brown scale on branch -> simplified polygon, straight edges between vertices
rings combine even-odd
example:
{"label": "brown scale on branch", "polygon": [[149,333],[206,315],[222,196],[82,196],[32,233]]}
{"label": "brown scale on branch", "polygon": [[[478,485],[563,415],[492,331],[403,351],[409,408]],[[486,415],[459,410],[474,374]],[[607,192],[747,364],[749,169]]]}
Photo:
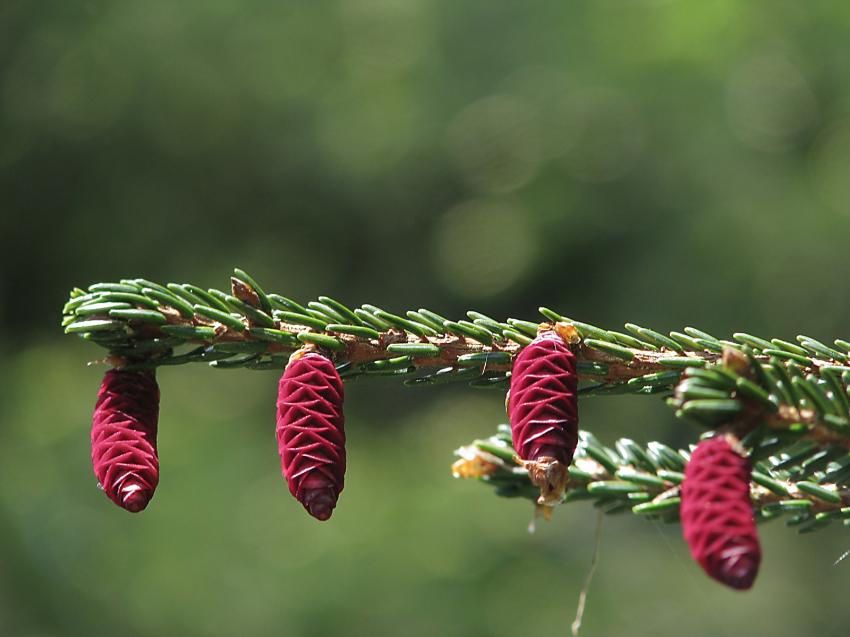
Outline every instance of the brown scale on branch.
{"label": "brown scale on branch", "polygon": [[801,409],[788,405],[781,405],[777,414],[762,414],[764,423],[773,430],[786,431],[798,424],[808,425],[808,430],[803,439],[812,440],[823,446],[832,445],[838,445],[850,450],[850,438],[823,423],[816,411],[809,409]]}

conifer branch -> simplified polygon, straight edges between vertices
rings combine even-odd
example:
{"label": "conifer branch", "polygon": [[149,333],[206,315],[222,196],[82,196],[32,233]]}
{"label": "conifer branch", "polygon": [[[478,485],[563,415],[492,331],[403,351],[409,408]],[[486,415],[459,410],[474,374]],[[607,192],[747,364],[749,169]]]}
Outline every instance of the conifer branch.
{"label": "conifer branch", "polygon": [[[185,284],[160,284],[142,279],[128,279],[73,290],[63,312],[65,330],[108,349],[107,364],[129,371],[204,361],[215,368],[284,369],[292,353],[304,347],[318,349],[333,361],[343,380],[375,376],[399,377],[408,386],[424,386],[463,381],[474,387],[507,389],[514,356],[544,328],[570,328],[581,397],[625,394],[660,395],[678,416],[704,427],[708,433],[730,432],[739,438],[755,465],[752,499],[762,521],[792,511],[789,522],[808,532],[839,518],[850,521],[850,342],[838,338],[832,346],[802,335],[796,343],[739,333],[725,341],[692,327],[666,334],[627,322],[624,331],[607,330],[540,307],[543,323],[512,318],[501,321],[471,310],[463,320],[450,320],[428,309],[409,310],[400,316],[368,303],[353,309],[326,295],[304,304],[278,294],[267,294],[246,272],[236,269],[228,292]],[[608,513],[628,510],[670,521],[678,518],[678,486],[688,454],[654,442],[644,448],[624,438],[611,451],[585,432],[570,473],[566,502],[591,498]],[[456,465],[459,474],[479,477],[503,495],[537,497],[526,470],[514,464],[509,435],[502,431],[493,438],[475,443],[462,452],[470,457]]]}
{"label": "conifer branch", "polygon": [[[354,310],[327,296],[303,305],[282,295],[266,294],[248,274],[238,268],[231,280],[231,293],[184,284],[160,284],[141,279],[91,285],[88,290],[74,289],[64,309],[64,330],[109,349],[108,363],[120,368],[135,369],[203,362],[217,368],[283,369],[291,353],[309,343],[329,353],[344,379],[379,375],[401,377],[409,387],[464,381],[475,387],[507,388],[513,356],[535,336],[541,324],[509,317],[504,323],[472,310],[465,320],[452,321],[426,308],[397,315],[367,303]],[[582,395],[640,394],[668,396],[684,375],[690,380],[681,384],[674,403],[678,414],[708,425],[731,420],[745,435],[757,421],[779,430],[804,425],[808,436],[824,444],[840,444],[850,448],[850,400],[848,396],[850,343],[837,339],[834,347],[801,335],[798,344],[737,333],[732,340],[721,340],[691,326],[668,335],[629,323],[623,333],[567,318],[548,308],[539,308],[545,321],[573,325],[581,339],[575,348]],[[733,365],[722,361],[724,351],[739,355]]]}
{"label": "conifer branch", "polygon": [[[608,515],[630,511],[635,514],[664,522],[679,522],[679,488],[684,478],[683,472],[691,450],[675,450],[659,442],[652,442],[644,447],[627,438],[620,438],[613,449],[602,445],[592,433],[582,430],[573,463],[569,469],[570,478],[564,502],[590,501]],[[850,459],[832,464],[836,452],[820,451],[815,444],[798,442],[770,458],[755,463],[752,476],[751,497],[757,520],[763,522],[790,514],[786,522],[790,526],[798,526],[801,533],[818,530],[837,520],[843,520],[846,527],[850,524]],[[536,502],[540,490],[533,485],[526,470],[516,461],[509,425],[500,425],[496,434],[486,439],[476,440],[454,452],[459,458],[452,467],[456,478],[474,478],[494,488],[497,495],[510,498],[520,497]]]}
{"label": "conifer branch", "polygon": [[[95,284],[84,290],[75,287],[62,312],[64,330],[107,348],[119,364],[154,366],[206,362],[222,368],[245,367],[255,369],[282,367],[286,363],[282,356],[309,342],[328,349],[336,361],[354,366],[406,356],[415,368],[428,368],[452,365],[459,367],[485,367],[493,373],[510,371],[510,356],[534,337],[541,323],[511,318],[501,322],[473,310],[465,318],[455,322],[427,309],[407,311],[403,317],[366,303],[353,311],[331,297],[322,296],[304,305],[281,295],[265,293],[246,272],[236,268],[229,293],[188,284],[160,284],[141,279]],[[604,393],[615,390],[630,393],[656,393],[660,387],[672,387],[684,367],[703,367],[718,360],[725,346],[756,350],[761,361],[775,355],[816,371],[825,365],[850,372],[846,366],[850,342],[835,341],[841,351],[801,336],[802,347],[776,339],[771,342],[744,334],[735,334],[736,341],[723,341],[692,327],[667,335],[629,323],[625,333],[607,330],[569,318],[547,308],[539,308],[546,321],[572,324],[583,339],[577,350],[580,377],[597,383],[584,393]],[[206,351],[175,356],[174,349],[182,345],[206,346]],[[627,382],[626,388],[614,388]]]}

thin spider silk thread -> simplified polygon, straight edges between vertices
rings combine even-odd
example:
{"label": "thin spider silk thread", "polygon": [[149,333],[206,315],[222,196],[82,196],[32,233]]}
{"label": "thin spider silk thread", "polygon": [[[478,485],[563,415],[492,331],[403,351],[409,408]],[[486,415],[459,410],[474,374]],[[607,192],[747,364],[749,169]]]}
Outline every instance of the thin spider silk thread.
{"label": "thin spider silk thread", "polygon": [[578,637],[579,631],[581,627],[586,604],[587,594],[597,567],[600,552],[604,513],[600,509],[597,513],[596,529],[591,564],[580,593],[575,618],[571,625],[571,633],[573,637]]}
{"label": "thin spider silk thread", "polygon": [[[694,588],[698,589],[698,597],[701,601],[704,608],[708,608],[711,606],[707,603],[706,593],[707,587],[705,578],[697,576],[691,567],[691,561],[683,557],[673,546],[670,540],[665,533],[665,528],[670,528],[664,526],[656,520],[649,520],[662,540],[667,549],[674,559],[680,570],[684,573],[687,580]],[[717,615],[714,613],[707,614],[718,629],[717,630],[728,637],[732,636],[725,626],[719,624],[716,619]],[[648,629],[649,633],[655,632]]]}

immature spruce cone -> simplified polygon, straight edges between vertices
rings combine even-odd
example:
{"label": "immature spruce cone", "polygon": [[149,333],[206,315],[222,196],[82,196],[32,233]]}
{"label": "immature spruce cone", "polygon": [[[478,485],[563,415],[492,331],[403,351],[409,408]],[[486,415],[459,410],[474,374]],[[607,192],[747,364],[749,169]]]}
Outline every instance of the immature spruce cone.
{"label": "immature spruce cone", "polygon": [[132,513],[143,510],[153,496],[159,479],[159,464],[156,445],[159,403],[159,389],[153,372],[144,371],[126,372],[113,369],[105,374],[98,396],[93,416],[91,435],[92,448],[91,453],[94,472],[105,493],[118,505]]}
{"label": "immature spruce cone", "polygon": [[308,353],[298,358],[294,357],[287,366],[279,382],[276,432],[282,469],[291,493],[313,517],[323,521],[330,518],[344,484],[344,476],[346,464],[343,406],[344,391],[341,379],[333,363],[322,354]]}
{"label": "immature spruce cone", "polygon": [[[568,468],[572,461],[578,438],[577,379],[574,354],[559,335],[550,330],[541,334],[517,355],[512,370],[508,409],[514,447],[528,472],[532,483],[541,489],[537,504],[546,507],[552,507],[562,500],[569,476]],[[548,517],[552,508],[546,508],[543,513]]]}
{"label": "immature spruce cone", "polygon": [[575,355],[555,332],[545,332],[519,352],[513,365],[508,409],[514,447],[522,460],[536,461],[544,457],[552,458],[567,466],[571,464],[578,438],[577,379],[575,364]]}
{"label": "immature spruce cone", "polygon": [[685,479],[682,486],[680,512],[684,537],[694,558],[709,576],[733,588],[743,590],[751,587],[756,577],[761,559],[760,547],[750,499],[751,470],[748,460],[740,455],[726,437],[720,436],[699,442],[685,469]]}

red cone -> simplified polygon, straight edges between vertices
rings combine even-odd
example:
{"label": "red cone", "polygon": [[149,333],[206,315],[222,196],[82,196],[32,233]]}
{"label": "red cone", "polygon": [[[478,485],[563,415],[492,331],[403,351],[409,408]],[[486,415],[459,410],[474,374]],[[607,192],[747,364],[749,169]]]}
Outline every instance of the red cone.
{"label": "red cone", "polygon": [[536,461],[544,457],[554,458],[566,467],[571,464],[578,437],[577,383],[575,355],[555,332],[545,332],[520,351],[513,365],[508,409],[514,447],[522,460]]}
{"label": "red cone", "polygon": [[761,559],[761,551],[750,498],[751,469],[748,460],[738,453],[726,437],[720,436],[699,442],[685,469],[685,479],[682,486],[680,512],[684,537],[694,558],[709,576],[735,589],[743,590],[751,587],[756,577]]}
{"label": "red cone", "polygon": [[293,496],[302,504],[313,517],[323,521],[330,518],[344,484],[346,461],[343,404],[344,394],[342,381],[333,363],[321,354],[310,352],[289,362],[279,382],[276,434],[283,473]]}
{"label": "red cone", "polygon": [[91,453],[94,472],[105,493],[118,505],[131,512],[139,512],[145,508],[153,495],[159,480],[159,466],[156,445],[159,403],[159,389],[152,371],[125,372],[113,369],[105,374],[94,411],[91,434],[92,449]]}

